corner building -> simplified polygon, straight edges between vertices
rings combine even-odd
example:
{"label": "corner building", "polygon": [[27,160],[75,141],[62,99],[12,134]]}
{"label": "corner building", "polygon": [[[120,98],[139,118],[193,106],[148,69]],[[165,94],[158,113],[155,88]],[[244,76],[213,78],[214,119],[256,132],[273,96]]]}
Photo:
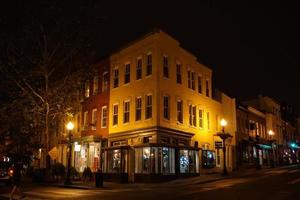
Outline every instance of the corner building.
{"label": "corner building", "polygon": [[231,171],[234,167],[236,121],[235,110],[235,101],[221,92],[217,93],[216,100],[212,98],[212,70],[199,63],[193,55],[181,47],[178,41],[159,30],[149,34],[114,53],[110,57],[110,78],[109,109],[109,124],[108,147],[103,149],[103,168],[106,178],[117,179],[124,181],[136,181],[168,179],[184,176],[196,175],[203,172],[222,169],[222,151],[214,144],[221,141],[215,134],[221,131],[220,122],[221,118],[225,118],[228,122],[226,129],[233,137],[226,142],[227,152],[227,167]]}

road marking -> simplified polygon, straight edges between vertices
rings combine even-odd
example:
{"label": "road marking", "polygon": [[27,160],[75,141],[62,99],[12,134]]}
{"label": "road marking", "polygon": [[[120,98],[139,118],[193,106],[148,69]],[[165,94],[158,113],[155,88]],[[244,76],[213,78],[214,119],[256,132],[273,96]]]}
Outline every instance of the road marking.
{"label": "road marking", "polygon": [[300,170],[290,170],[292,171],[288,171],[288,173],[295,173],[300,172]]}
{"label": "road marking", "polygon": [[292,181],[289,181],[288,184],[295,184],[299,182],[300,182],[300,178],[296,179]]}

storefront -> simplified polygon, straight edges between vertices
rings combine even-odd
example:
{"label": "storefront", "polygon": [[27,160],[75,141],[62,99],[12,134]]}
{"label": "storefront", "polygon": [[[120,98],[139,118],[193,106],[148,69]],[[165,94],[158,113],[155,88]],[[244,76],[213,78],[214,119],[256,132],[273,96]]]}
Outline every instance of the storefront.
{"label": "storefront", "polygon": [[200,149],[188,147],[180,147],[170,146],[163,144],[148,144],[146,145],[133,147],[127,146],[112,147],[103,149],[103,171],[105,174],[106,179],[124,182],[129,181],[141,182],[148,181],[159,181],[175,179],[176,177],[185,176],[190,176],[199,174],[199,156],[198,151]]}
{"label": "storefront", "polygon": [[100,167],[100,156],[101,144],[100,140],[93,137],[86,137],[81,139],[73,142],[73,161],[74,161],[73,165],[76,169],[79,172],[83,172],[85,168],[89,167],[90,168],[92,172],[96,172]]}

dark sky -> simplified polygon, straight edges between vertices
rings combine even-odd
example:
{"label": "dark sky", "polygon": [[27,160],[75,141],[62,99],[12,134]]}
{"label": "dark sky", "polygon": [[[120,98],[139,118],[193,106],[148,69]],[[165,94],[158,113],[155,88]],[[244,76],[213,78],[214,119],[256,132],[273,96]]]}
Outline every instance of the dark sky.
{"label": "dark sky", "polygon": [[[189,50],[198,57],[200,62],[213,69],[214,73],[214,87],[220,88],[228,94],[239,99],[254,97],[259,93],[272,96],[278,99],[294,104],[300,109],[300,77],[298,68],[300,63],[299,53],[300,39],[299,7],[295,5],[273,1],[269,3],[260,1],[257,5],[252,1],[240,3],[228,3],[228,1],[178,1],[160,2],[142,1],[131,4],[116,2],[109,5],[99,1],[87,1],[84,3],[65,3],[62,8],[60,3],[52,4],[52,11],[59,8],[63,10],[61,17],[66,18],[70,15],[78,15],[79,20],[83,10],[87,9],[91,18],[101,18],[99,25],[95,25],[90,35],[95,39],[93,46],[98,55],[102,55],[143,34],[155,27],[160,27],[181,42],[183,47]],[[26,5],[22,4],[16,9],[11,5],[6,9],[10,17],[22,18],[23,13],[30,16],[31,12],[27,12],[28,8],[40,10],[32,15],[49,15],[43,11],[48,4],[38,4],[34,1],[27,1]],[[78,5],[82,8],[78,14]]]}

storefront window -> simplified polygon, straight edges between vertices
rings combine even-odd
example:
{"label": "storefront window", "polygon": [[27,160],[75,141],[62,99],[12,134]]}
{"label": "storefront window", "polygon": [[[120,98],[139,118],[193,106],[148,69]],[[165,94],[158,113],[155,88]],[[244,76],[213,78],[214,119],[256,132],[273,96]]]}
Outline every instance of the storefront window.
{"label": "storefront window", "polygon": [[143,147],[141,148],[136,148],[135,151],[135,173],[139,173],[148,174],[152,173],[159,174],[174,174],[175,172],[175,152],[174,148],[164,147]]}
{"label": "storefront window", "polygon": [[180,173],[188,173],[189,160],[188,155],[188,151],[186,150],[180,150]]}
{"label": "storefront window", "polygon": [[215,167],[215,152],[210,150],[202,150],[202,164],[203,168],[211,168]]}
{"label": "storefront window", "polygon": [[127,163],[128,159],[127,158],[128,154],[128,150],[126,149],[108,149],[110,150],[105,150],[103,154],[104,162],[103,168],[103,172],[108,173],[126,173],[127,171]]}

